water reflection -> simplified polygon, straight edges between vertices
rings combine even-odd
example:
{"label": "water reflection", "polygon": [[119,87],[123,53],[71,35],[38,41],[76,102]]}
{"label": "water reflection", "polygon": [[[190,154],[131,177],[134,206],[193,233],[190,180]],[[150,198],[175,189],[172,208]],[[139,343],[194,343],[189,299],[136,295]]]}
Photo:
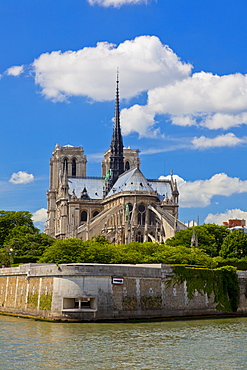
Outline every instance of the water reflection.
{"label": "water reflection", "polygon": [[4,316],[0,316],[0,337],[1,359],[0,369],[72,369],[76,368],[93,370],[100,369],[132,370],[139,369],[145,370],[152,369],[180,370],[189,369],[225,369],[246,369],[247,356],[245,350],[247,343],[247,318],[211,320],[138,323],[90,324],[70,324],[41,322]]}

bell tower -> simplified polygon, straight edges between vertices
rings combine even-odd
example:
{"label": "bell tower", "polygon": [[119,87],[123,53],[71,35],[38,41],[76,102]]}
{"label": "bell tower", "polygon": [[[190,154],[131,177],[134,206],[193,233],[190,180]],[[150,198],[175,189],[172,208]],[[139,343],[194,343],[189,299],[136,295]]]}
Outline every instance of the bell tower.
{"label": "bell tower", "polygon": [[57,144],[50,160],[50,184],[49,189],[47,192],[48,207],[47,210],[47,218],[45,230],[46,233],[54,237],[56,233],[56,213],[57,202],[61,194],[60,195],[59,189],[61,189],[61,186],[65,186],[65,178],[68,179],[69,177],[82,178],[86,178],[86,166],[87,160],[83,150],[82,146],[77,146],[77,147],[69,145],[64,146],[60,146]]}

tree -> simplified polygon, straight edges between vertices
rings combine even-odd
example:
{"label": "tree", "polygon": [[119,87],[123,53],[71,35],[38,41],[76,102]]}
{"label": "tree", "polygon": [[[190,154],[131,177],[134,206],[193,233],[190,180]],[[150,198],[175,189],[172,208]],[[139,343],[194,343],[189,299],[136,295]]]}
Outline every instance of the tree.
{"label": "tree", "polygon": [[39,257],[43,254],[47,247],[51,246],[54,243],[55,239],[50,236],[43,233],[27,233],[25,234],[19,234],[14,237],[10,238],[6,244],[5,243],[5,248],[8,250],[12,250],[19,256],[26,256]]}
{"label": "tree", "polygon": [[32,214],[27,211],[7,211],[1,210],[0,213],[0,246],[3,246],[5,240],[15,227],[28,227],[34,233],[40,232],[38,231],[40,230],[36,228],[33,223],[32,218]]}
{"label": "tree", "polygon": [[224,258],[241,258],[247,256],[247,236],[243,231],[239,230],[235,230],[232,232],[225,238],[220,251],[220,255]]}
{"label": "tree", "polygon": [[54,263],[58,264],[65,263],[103,263],[107,264],[112,263],[120,263],[124,264],[129,263],[133,264],[148,263],[186,264],[211,267],[215,267],[216,265],[211,257],[198,248],[195,250],[182,246],[173,247],[156,243],[146,242],[148,243],[131,242],[133,243],[119,245],[111,244],[102,236],[98,236],[86,241],[78,239],[74,239],[56,240],[53,245],[47,248],[39,262]]}
{"label": "tree", "polygon": [[58,264],[65,263],[75,263],[79,262],[82,249],[83,245],[84,245],[84,241],[80,239],[75,238],[73,239],[63,239],[65,240],[60,239],[56,240],[51,246],[46,249],[39,261],[39,262],[46,263],[54,263]]}
{"label": "tree", "polygon": [[[212,257],[215,257],[219,255],[219,252],[224,239],[229,233],[229,231],[226,226],[221,226],[214,224],[205,224],[194,227],[195,234],[197,235],[198,241],[198,247],[206,253]],[[178,231],[175,236],[171,238],[166,241],[166,245],[175,246],[184,246],[188,248],[191,246],[191,242],[193,227],[190,227],[186,229]]]}

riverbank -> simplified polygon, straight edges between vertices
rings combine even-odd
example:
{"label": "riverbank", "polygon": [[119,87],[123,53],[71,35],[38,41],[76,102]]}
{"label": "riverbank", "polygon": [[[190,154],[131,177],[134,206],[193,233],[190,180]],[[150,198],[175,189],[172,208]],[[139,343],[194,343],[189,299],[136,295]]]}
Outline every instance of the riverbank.
{"label": "riverbank", "polygon": [[196,290],[192,298],[189,295],[186,280],[181,284],[167,284],[173,273],[173,266],[157,264],[151,265],[115,265],[93,264],[65,264],[57,266],[53,264],[28,264],[16,267],[0,269],[0,313],[45,320],[75,322],[96,322],[162,320],[166,319],[173,320],[181,318],[191,318],[247,315],[247,272],[237,272],[239,287],[238,307],[236,313],[220,311],[216,308],[217,304],[214,294],[209,295]]}

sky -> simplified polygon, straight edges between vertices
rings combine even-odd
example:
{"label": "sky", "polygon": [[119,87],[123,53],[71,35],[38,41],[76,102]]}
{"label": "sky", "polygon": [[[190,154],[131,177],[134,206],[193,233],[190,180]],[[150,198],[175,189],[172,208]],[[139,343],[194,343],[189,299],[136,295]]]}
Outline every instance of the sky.
{"label": "sky", "polygon": [[49,161],[56,144],[63,145],[82,145],[88,160],[87,176],[100,176],[103,153],[109,148],[112,132],[117,68],[120,76],[121,122],[124,146],[140,150],[141,170],[148,179],[168,177],[171,170],[178,183],[180,194],[179,219],[183,222],[195,221],[221,224],[231,218],[247,218],[247,173],[246,169],[247,123],[247,21],[247,0],[210,0],[206,1],[190,0],[105,0],[0,0],[0,120],[1,124],[0,209],[17,211],[24,210],[31,212],[36,226],[43,230],[46,214],[46,192],[49,187]]}

